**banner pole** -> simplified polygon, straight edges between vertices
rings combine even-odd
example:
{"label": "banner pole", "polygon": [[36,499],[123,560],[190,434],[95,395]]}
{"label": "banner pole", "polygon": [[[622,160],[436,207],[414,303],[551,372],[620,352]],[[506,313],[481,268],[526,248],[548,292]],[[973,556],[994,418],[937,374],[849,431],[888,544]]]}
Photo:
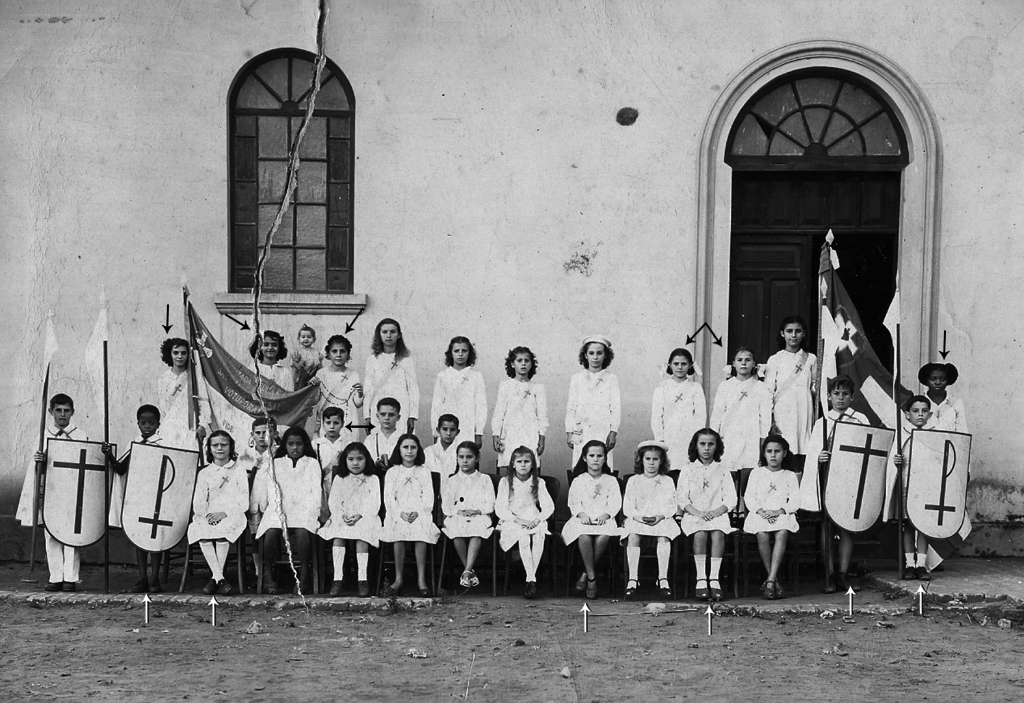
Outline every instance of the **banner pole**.
{"label": "banner pole", "polygon": [[[832,592],[835,588],[833,580],[833,551],[831,522],[825,509],[824,499],[825,487],[828,478],[827,473],[827,464],[818,464],[818,476],[819,506],[822,512],[821,531],[822,549],[825,577],[825,592]],[[827,263],[827,267],[828,281],[827,289],[823,293],[820,306],[822,310],[819,314],[823,320],[826,297],[830,301],[834,301],[834,282],[833,269],[831,261],[831,247],[827,238],[822,249],[822,261]],[[821,403],[822,421],[822,451],[828,451],[828,422],[827,391],[826,400]],[[821,330],[823,326],[819,322],[820,353],[819,360],[819,367],[824,367],[824,338]],[[824,383],[827,390],[827,379],[822,378],[820,382]],[[819,392],[823,387],[819,385]]]}
{"label": "banner pole", "polygon": [[[38,530],[40,503],[39,495],[42,473],[45,466],[45,462],[34,462],[33,477],[32,512],[30,554],[30,572],[34,571],[36,556],[36,543]],[[42,389],[42,403],[40,415],[39,429],[38,452],[43,452],[45,439],[45,425],[48,395],[48,386],[50,374],[50,366],[47,362]]]}
{"label": "banner pole", "polygon": [[[104,584],[105,592],[109,594],[110,590],[109,567],[110,560],[109,553],[109,526],[110,492],[111,483],[109,459],[105,455],[104,459],[105,467],[104,475],[105,483],[105,509],[103,517],[104,523]],[[103,340],[103,405],[104,443],[109,444],[109,387],[108,372],[108,340]]]}
{"label": "banner pole", "polygon": [[[902,454],[903,450],[902,427],[898,389],[901,385],[901,325],[897,321],[896,329],[893,395],[895,410],[897,453]],[[905,563],[903,556],[904,506],[903,493],[903,474],[904,466],[898,467],[895,487],[896,493],[894,497],[897,501],[897,525],[898,529],[897,542],[897,571],[899,579],[903,580]]]}
{"label": "banner pole", "polygon": [[[189,290],[183,286],[183,303],[185,319],[185,326],[188,336],[188,368],[187,372],[188,416],[188,425],[190,430],[197,432],[200,419],[198,396],[198,383],[195,370],[196,358],[193,345],[194,333],[192,322],[192,317],[189,313]],[[202,440],[195,434],[195,439],[200,456],[200,463],[202,463]]]}

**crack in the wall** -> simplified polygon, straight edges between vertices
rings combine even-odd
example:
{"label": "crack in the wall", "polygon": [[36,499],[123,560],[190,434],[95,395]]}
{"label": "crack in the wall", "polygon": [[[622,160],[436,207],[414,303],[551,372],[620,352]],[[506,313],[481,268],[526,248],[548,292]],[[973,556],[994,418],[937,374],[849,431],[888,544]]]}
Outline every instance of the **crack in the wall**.
{"label": "crack in the wall", "polygon": [[[325,39],[328,11],[327,0],[318,0],[318,10],[316,32],[316,55],[310,93],[300,127],[290,151],[287,165],[285,190],[275,218],[266,235],[257,265],[253,290],[253,329],[256,340],[261,338],[260,300],[262,293],[264,271],[274,238],[291,203],[292,195],[297,185],[297,176],[300,163],[299,150],[313,116],[316,98],[320,89],[323,70],[326,62]],[[296,584],[296,591],[305,606],[305,598],[300,586],[300,577],[295,567],[286,517],[283,512],[280,486],[277,480],[273,461],[270,461],[269,478],[274,495],[287,555]],[[271,419],[263,394],[258,354],[253,354],[256,384],[255,393],[264,418]],[[254,5],[255,1],[247,7],[240,2],[247,15]],[[262,564],[263,569],[272,568],[272,565]]]}

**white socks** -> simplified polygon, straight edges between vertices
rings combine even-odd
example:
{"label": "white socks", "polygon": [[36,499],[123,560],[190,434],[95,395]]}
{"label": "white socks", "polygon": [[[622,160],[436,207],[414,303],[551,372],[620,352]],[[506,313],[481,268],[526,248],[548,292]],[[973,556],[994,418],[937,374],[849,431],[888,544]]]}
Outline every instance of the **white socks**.
{"label": "white socks", "polygon": [[523,535],[519,541],[519,550],[521,559],[526,575],[526,582],[536,581],[536,576],[537,564],[534,558],[533,550],[531,542],[533,536],[529,535]]}
{"label": "white socks", "polygon": [[667,579],[668,575],[669,562],[671,550],[671,546],[670,542],[664,541],[658,541],[656,547],[656,553],[657,555],[659,580]]}
{"label": "white socks", "polygon": [[710,557],[710,569],[709,580],[716,582],[718,581],[721,566],[723,559],[722,557]]}
{"label": "white socks", "polygon": [[369,554],[368,552],[361,553],[357,552],[356,557],[358,574],[356,579],[359,581],[368,581],[367,575]]}
{"label": "white socks", "polygon": [[926,568],[927,552],[923,553],[917,553],[916,566],[918,568]]}
{"label": "white socks", "polygon": [[912,552],[907,552],[905,554],[905,558],[906,564],[904,565],[908,568],[916,568],[915,558],[915,554]]}
{"label": "white socks", "polygon": [[344,561],[346,553],[346,548],[343,541],[341,545],[335,544],[332,550],[333,559],[334,577],[334,581],[342,581]]}
{"label": "white socks", "polygon": [[629,577],[630,580],[637,580],[640,555],[640,548],[626,546],[626,553]]}
{"label": "white socks", "polygon": [[218,582],[224,579],[223,572],[223,563],[218,553],[217,545],[211,540],[200,540],[199,544],[204,557],[211,570],[213,580]]}
{"label": "white socks", "polygon": [[693,558],[694,558],[696,573],[696,581],[707,580],[706,563],[706,554],[695,554]]}

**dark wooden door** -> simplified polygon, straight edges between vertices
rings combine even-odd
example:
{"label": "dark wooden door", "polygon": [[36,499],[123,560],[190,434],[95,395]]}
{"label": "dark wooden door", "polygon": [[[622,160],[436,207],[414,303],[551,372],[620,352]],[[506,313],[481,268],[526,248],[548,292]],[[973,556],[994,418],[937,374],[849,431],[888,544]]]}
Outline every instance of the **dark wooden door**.
{"label": "dark wooden door", "polygon": [[763,362],[778,349],[778,326],[783,318],[797,313],[808,321],[808,349],[814,352],[818,313],[817,274],[820,250],[828,229],[833,229],[840,263],[839,274],[861,316],[868,337],[883,363],[891,366],[892,345],[882,323],[894,291],[897,266],[900,173],[896,172],[733,172],[733,198],[728,345],[730,356],[739,345],[753,349],[757,362]]}

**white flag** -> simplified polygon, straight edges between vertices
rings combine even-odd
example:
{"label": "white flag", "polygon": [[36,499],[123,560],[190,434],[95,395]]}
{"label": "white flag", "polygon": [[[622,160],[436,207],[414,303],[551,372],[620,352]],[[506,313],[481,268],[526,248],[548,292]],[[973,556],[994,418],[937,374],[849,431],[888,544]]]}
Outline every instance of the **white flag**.
{"label": "white flag", "polygon": [[50,311],[47,318],[47,324],[44,347],[43,358],[43,371],[45,372],[59,348],[55,332],[53,321],[53,312]]}
{"label": "white flag", "polygon": [[895,349],[897,336],[896,331],[896,326],[901,323],[899,282],[898,279],[893,299],[883,320],[883,324],[889,332],[893,343]]}
{"label": "white flag", "polygon": [[92,334],[85,350],[85,357],[86,367],[97,408],[102,409],[104,405],[104,365],[103,361],[104,343],[108,338],[107,304],[105,294],[101,299],[101,308]]}

